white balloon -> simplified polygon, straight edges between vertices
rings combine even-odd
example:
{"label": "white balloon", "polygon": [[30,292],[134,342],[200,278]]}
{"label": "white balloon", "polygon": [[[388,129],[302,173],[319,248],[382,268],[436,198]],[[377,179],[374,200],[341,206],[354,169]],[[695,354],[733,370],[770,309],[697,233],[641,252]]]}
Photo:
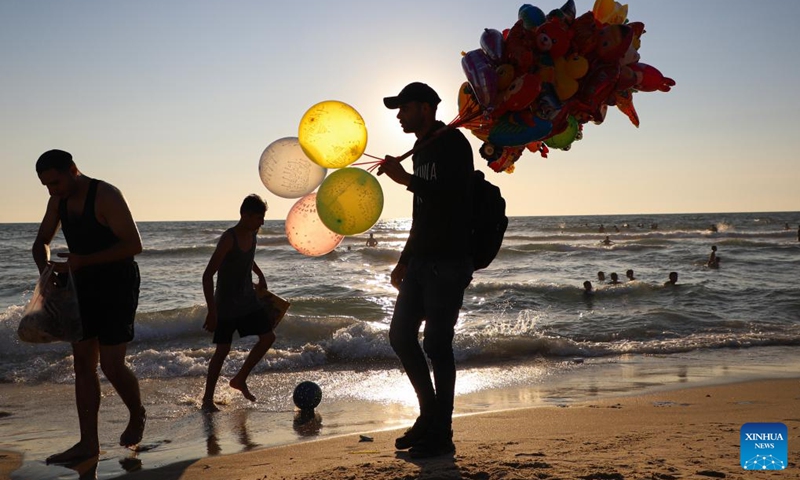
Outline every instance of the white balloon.
{"label": "white balloon", "polygon": [[310,160],[303,151],[297,137],[286,137],[275,141],[268,146],[261,155],[259,163],[259,174],[262,182],[271,193],[283,198],[299,198],[311,192],[318,187],[326,175],[327,169]]}

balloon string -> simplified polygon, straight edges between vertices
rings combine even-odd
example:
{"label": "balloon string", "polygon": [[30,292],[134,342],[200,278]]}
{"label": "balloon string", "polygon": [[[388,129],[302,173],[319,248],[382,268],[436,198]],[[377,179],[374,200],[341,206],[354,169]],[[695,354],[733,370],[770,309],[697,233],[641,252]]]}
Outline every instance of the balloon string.
{"label": "balloon string", "polygon": [[455,129],[468,122],[482,115],[481,111],[473,111],[463,115],[460,113],[448,124],[432,133],[427,139],[415,145],[415,147],[398,157],[396,157],[398,161],[402,161],[428,145],[444,133],[452,129]]}
{"label": "balloon string", "polygon": [[375,161],[370,161],[358,162],[351,165],[357,166],[370,165],[366,170],[371,173],[379,167],[386,160],[383,158],[375,156],[365,153],[361,155],[371,158],[375,159]]}
{"label": "balloon string", "polygon": [[[410,156],[418,150],[427,145],[448,130],[457,128],[466,123],[482,115],[482,111],[478,111],[467,112],[463,115],[460,113],[447,125],[434,132],[427,140],[416,146],[396,159],[401,161]],[[377,160],[355,163],[351,165],[370,165],[366,170],[371,173],[378,168],[386,159],[364,153],[362,155]]]}

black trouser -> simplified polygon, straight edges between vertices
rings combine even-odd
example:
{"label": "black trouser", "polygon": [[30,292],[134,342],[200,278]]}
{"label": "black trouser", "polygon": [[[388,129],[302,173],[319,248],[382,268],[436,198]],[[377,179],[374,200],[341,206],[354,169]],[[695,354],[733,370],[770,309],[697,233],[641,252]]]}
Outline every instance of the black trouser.
{"label": "black trouser", "polygon": [[[421,417],[428,419],[436,426],[449,431],[452,417],[456,375],[453,347],[454,330],[463,301],[464,291],[469,284],[473,270],[471,258],[441,261],[412,259],[400,287],[390,327],[390,341],[392,347],[400,359],[418,397]],[[423,343],[421,348],[418,336],[423,319],[425,322]],[[426,359],[426,353],[434,373],[432,382]]]}

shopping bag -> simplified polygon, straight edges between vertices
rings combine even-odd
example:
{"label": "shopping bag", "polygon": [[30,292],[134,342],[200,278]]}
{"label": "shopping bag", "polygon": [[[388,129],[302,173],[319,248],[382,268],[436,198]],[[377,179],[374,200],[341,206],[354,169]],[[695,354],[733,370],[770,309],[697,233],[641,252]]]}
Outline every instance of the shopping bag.
{"label": "shopping bag", "polygon": [[74,280],[71,272],[59,274],[54,271],[54,264],[49,264],[40,276],[31,299],[24,311],[18,329],[18,336],[22,341],[32,343],[48,343],[57,341],[76,342],[82,339],[83,332]]}
{"label": "shopping bag", "polygon": [[258,286],[256,288],[256,293],[260,303],[265,310],[274,330],[285,315],[291,304],[290,302],[271,292],[265,288]]}

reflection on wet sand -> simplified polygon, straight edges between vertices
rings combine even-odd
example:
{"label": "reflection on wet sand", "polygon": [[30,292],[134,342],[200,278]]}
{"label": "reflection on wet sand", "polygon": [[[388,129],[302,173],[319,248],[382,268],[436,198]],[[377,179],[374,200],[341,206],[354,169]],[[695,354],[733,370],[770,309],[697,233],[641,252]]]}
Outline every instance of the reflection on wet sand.
{"label": "reflection on wet sand", "polygon": [[322,419],[321,415],[312,409],[310,410],[297,410],[294,417],[293,428],[298,435],[305,437],[318,435],[322,427]]}

